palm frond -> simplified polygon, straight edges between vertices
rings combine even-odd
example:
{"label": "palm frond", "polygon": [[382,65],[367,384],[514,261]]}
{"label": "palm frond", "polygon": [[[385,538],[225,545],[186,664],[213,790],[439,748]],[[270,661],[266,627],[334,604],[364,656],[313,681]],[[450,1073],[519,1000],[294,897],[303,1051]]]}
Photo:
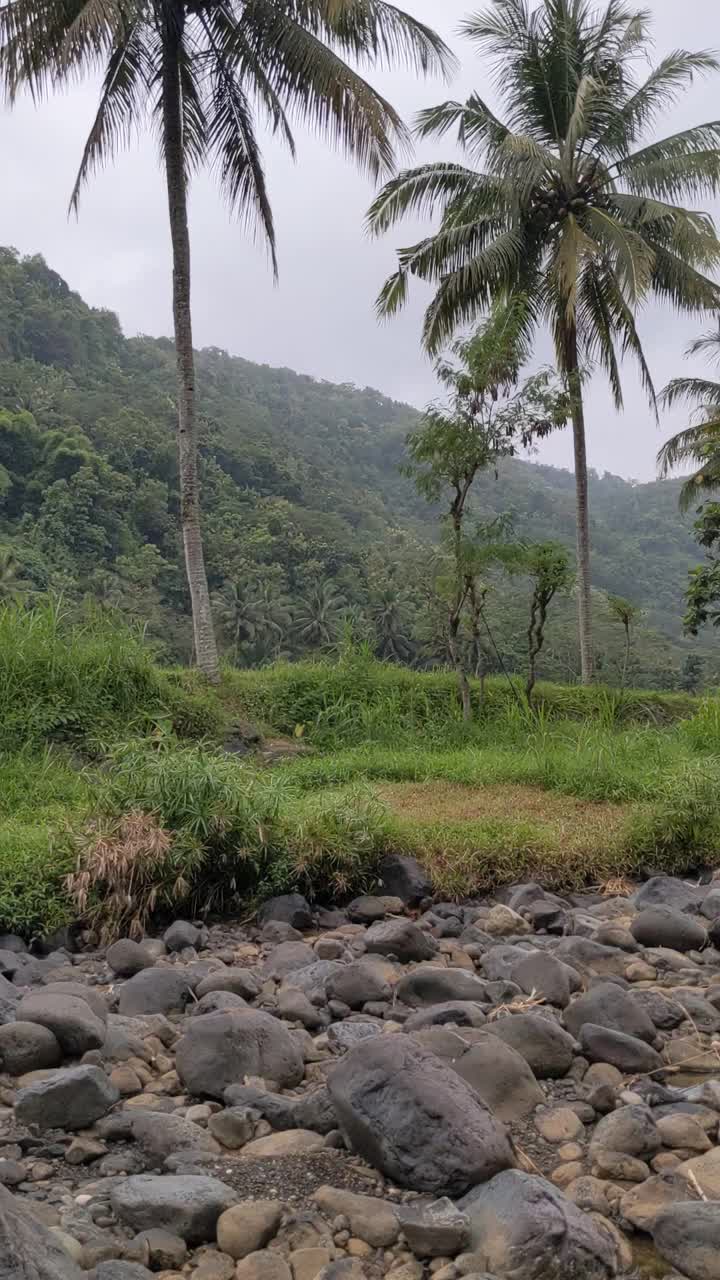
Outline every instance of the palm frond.
{"label": "palm frond", "polygon": [[667,109],[693,81],[696,75],[716,71],[719,64],[714,54],[708,51],[690,52],[683,50],[675,50],[669,54],[655,67],[642,85],[624,102],[611,120],[599,141],[599,148],[610,151],[617,149],[624,153],[652,122],[658,113]]}
{"label": "palm frond", "polygon": [[711,408],[720,410],[720,382],[694,377],[678,377],[671,380],[662,391],[661,398],[662,402],[670,409],[679,402],[696,406],[705,411]]}
{"label": "palm frond", "polygon": [[621,281],[625,295],[633,306],[646,295],[652,280],[655,256],[647,241],[637,232],[606,210],[590,207],[585,211],[584,224],[596,243],[601,246],[612,263],[612,268]]}
{"label": "palm frond", "polygon": [[374,234],[381,234],[408,213],[422,217],[432,215],[440,205],[443,210],[450,204],[473,205],[479,215],[482,211],[495,212],[500,218],[506,210],[509,194],[505,186],[494,177],[475,172],[461,165],[438,162],[402,172],[388,182],[371,206],[367,216],[368,226]]}
{"label": "palm frond", "polygon": [[442,278],[435,296],[427,310],[423,328],[423,343],[429,354],[436,354],[458,328],[475,320],[481,311],[490,307],[493,299],[509,295],[519,278],[523,244],[522,235],[514,228],[500,234],[479,253],[458,269]]}

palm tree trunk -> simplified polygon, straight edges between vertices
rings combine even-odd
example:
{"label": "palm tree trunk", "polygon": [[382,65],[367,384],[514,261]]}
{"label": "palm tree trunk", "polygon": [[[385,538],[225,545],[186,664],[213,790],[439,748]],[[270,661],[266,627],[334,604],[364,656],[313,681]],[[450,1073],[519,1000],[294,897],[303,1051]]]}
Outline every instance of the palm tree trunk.
{"label": "palm tree trunk", "polygon": [[212,618],[201,531],[194,359],[190,303],[190,253],[180,77],[180,56],[184,17],[179,3],[167,15],[163,29],[162,81],[163,142],[173,260],[173,310],[178,382],[178,445],[181,523],[187,578],[190,592],[196,664],[212,683],[219,680],[218,658]]}
{"label": "palm tree trunk", "polygon": [[591,685],[594,675],[594,662],[592,632],[590,545],[587,460],[584,412],[581,379],[578,362],[577,335],[573,326],[568,336],[566,346],[566,369],[571,400],[576,491],[577,596],[581,669],[581,680],[583,685]]}

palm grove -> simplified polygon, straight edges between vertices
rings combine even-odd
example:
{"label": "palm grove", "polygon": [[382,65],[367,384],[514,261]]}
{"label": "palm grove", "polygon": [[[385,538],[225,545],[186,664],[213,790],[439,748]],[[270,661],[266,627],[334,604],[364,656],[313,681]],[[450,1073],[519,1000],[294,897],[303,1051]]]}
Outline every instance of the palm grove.
{"label": "palm grove", "polygon": [[[373,233],[386,232],[407,214],[439,215],[439,229],[398,254],[398,268],[379,295],[383,316],[403,306],[413,276],[435,287],[422,335],[426,350],[439,357],[459,331],[471,330],[456,352],[465,366],[453,379],[446,360],[438,365],[450,402],[433,408],[409,445],[411,465],[423,462],[422,438],[433,445],[417,478],[437,498],[439,474],[452,480],[452,454],[460,437],[474,448],[476,464],[460,488],[495,461],[571,421],[575,456],[578,615],[582,680],[594,677],[588,484],[583,403],[587,376],[598,366],[607,373],[618,408],[623,404],[619,362],[627,353],[636,359],[652,405],[656,397],[636,324],[637,308],[652,298],[692,314],[720,309],[720,292],[712,277],[720,252],[712,220],[694,206],[720,190],[720,120],[657,140],[655,120],[699,74],[718,69],[711,54],[675,51],[648,73],[649,15],[614,1],[597,10],[582,0],[496,0],[462,26],[478,53],[482,92],[423,111],[416,126],[419,137],[442,139],[456,130],[466,163],[441,160],[397,173],[396,147],[407,140],[405,124],[356,68],[406,60],[423,72],[448,72],[453,59],[437,34],[384,0],[199,0],[112,0],[99,6],[82,0],[11,0],[0,11],[0,60],[10,99],[25,87],[38,94],[100,66],[104,74],[100,103],[81,161],[72,203],[94,167],[107,161],[136,125],[156,131],[166,183],[172,248],[181,524],[197,664],[211,680],[217,677],[217,657],[201,531],[195,374],[190,307],[190,253],[186,202],[190,177],[202,164],[211,164],[231,208],[260,227],[276,260],[272,212],[256,131],[259,120],[292,149],[290,118],[300,116],[343,147],[373,176],[387,178],[368,215]],[[469,539],[450,509],[455,562],[448,585],[448,655],[461,667],[452,643],[465,609],[477,636],[482,610],[484,572],[491,560],[534,581],[529,639],[531,658],[543,641],[535,626],[555,592],[569,587],[569,572],[549,547],[511,546],[501,530],[486,526]],[[550,328],[557,369],[531,378],[523,371],[539,326]],[[681,442],[663,456],[668,467],[701,451],[705,477],[715,474],[709,455],[717,444],[710,413],[701,445]],[[248,590],[239,582],[226,607],[235,609],[235,649],[252,625]],[[321,638],[335,603],[325,591],[302,624]],[[705,592],[698,620],[712,615],[713,560],[692,584]],[[264,618],[281,627],[283,602],[265,599]],[[486,89],[494,80],[502,108],[497,115],[486,103]],[[482,411],[502,391],[505,418]],[[712,509],[702,533],[712,552]],[[490,364],[484,363],[488,334],[494,334]],[[386,655],[403,661],[402,644]]]}

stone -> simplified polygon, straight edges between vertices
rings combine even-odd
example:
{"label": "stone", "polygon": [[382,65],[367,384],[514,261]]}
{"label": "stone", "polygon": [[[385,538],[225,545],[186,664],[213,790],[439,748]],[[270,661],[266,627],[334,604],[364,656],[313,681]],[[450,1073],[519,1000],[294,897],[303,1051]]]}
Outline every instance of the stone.
{"label": "stone", "polygon": [[160,1228],[151,1228],[135,1236],[135,1242],[147,1248],[149,1265],[152,1269],[161,1271],[179,1269],[183,1266],[187,1256],[187,1245],[182,1238],[170,1231]]}
{"label": "stone", "polygon": [[574,1039],[555,1022],[539,1014],[522,1013],[504,1016],[489,1024],[487,1029],[523,1057],[538,1079],[561,1077],[566,1074],[572,1064],[575,1048]]}
{"label": "stone", "polygon": [[681,952],[700,950],[706,946],[708,940],[707,931],[698,919],[668,906],[659,905],[646,908],[637,915],[631,926],[631,933],[636,940],[646,947],[662,947]]}
{"label": "stone", "polygon": [[698,1190],[709,1200],[720,1200],[720,1147],[714,1147],[711,1151],[683,1162],[678,1168],[677,1172],[691,1184],[694,1190]]}
{"label": "stone", "polygon": [[662,1116],[657,1120],[657,1128],[664,1146],[670,1148],[683,1149],[703,1153],[711,1148],[712,1144],[701,1124],[691,1115],[680,1113]]}
{"label": "stone", "polygon": [[65,1160],[68,1165],[75,1166],[91,1163],[107,1154],[107,1148],[105,1143],[90,1137],[76,1137],[65,1152]]}
{"label": "stone", "polygon": [[308,999],[319,1006],[327,1004],[327,983],[344,967],[340,962],[330,961],[314,960],[314,962],[286,975],[281,989],[289,987],[296,988],[304,993]]}
{"label": "stone", "polygon": [[258,913],[258,923],[261,927],[272,921],[288,924],[296,930],[303,931],[311,929],[313,925],[312,911],[308,902],[303,895],[296,893],[292,893],[274,897],[266,901],[261,907]]}
{"label": "stone", "polygon": [[658,1216],[667,1208],[687,1198],[689,1189],[685,1179],[674,1173],[653,1176],[624,1193],[619,1203],[619,1211],[622,1219],[638,1230],[650,1232]]}
{"label": "stone", "polygon": [[651,1229],[654,1242],[661,1255],[691,1280],[720,1280],[720,1214],[717,1204],[689,1202],[669,1206],[655,1220]]}
{"label": "stone", "polygon": [[404,907],[404,903],[400,898],[391,896],[362,895],[348,903],[347,912],[350,921],[365,924],[371,924],[389,914],[402,914]]}
{"label": "stone", "polygon": [[262,1250],[248,1255],[236,1264],[235,1274],[236,1280],[292,1280],[292,1275],[288,1263],[279,1251],[273,1250]]}
{"label": "stone", "polygon": [[201,1256],[196,1255],[197,1266],[193,1273],[193,1280],[233,1280],[235,1273],[235,1262],[230,1256],[217,1250],[213,1249],[204,1251]]}
{"label": "stone", "polygon": [[396,1242],[401,1229],[395,1208],[383,1200],[328,1186],[323,1186],[313,1193],[312,1199],[328,1218],[341,1216],[347,1219],[352,1234],[374,1248],[389,1248]]}
{"label": "stone", "polygon": [[88,1005],[97,1018],[104,1024],[108,1021],[108,1008],[103,994],[94,988],[74,980],[57,980],[46,983],[42,990],[44,995],[72,996],[79,999]]}
{"label": "stone", "polygon": [[535,1124],[538,1131],[545,1140],[554,1144],[571,1142],[584,1135],[584,1126],[577,1113],[568,1107],[558,1107],[539,1112],[535,1118]]}
{"label": "stone", "polygon": [[514,1163],[514,1154],[505,1130],[475,1093],[449,1066],[405,1036],[380,1036],[364,1042],[346,1055],[330,1074],[328,1085],[339,1127],[353,1148],[375,1167],[403,1187],[440,1194],[456,1195]]}
{"label": "stone", "polygon": [[179,920],[171,924],[162,937],[168,953],[179,952],[187,948],[199,949],[204,939],[204,931],[187,921]]}
{"label": "stone", "polygon": [[280,1157],[312,1152],[324,1149],[325,1143],[322,1135],[306,1130],[287,1130],[260,1137],[250,1142],[244,1147],[243,1154],[248,1157],[265,1158]]}
{"label": "stone", "polygon": [[662,1147],[662,1139],[650,1108],[639,1105],[626,1105],[601,1118],[596,1127],[592,1137],[590,1150],[593,1155],[599,1149],[614,1151],[645,1159],[655,1155]]}
{"label": "stone", "polygon": [[35,1023],[52,1032],[63,1053],[69,1057],[81,1057],[85,1052],[102,1047],[105,1037],[105,1026],[86,1001],[75,996],[41,991],[33,991],[21,998],[16,1011],[16,1021]]}
{"label": "stone", "polygon": [[225,1109],[211,1116],[208,1121],[208,1128],[213,1137],[226,1149],[235,1150],[243,1147],[247,1142],[251,1141],[254,1135],[255,1123],[249,1108],[240,1106]]}
{"label": "stone", "polygon": [[56,1037],[47,1027],[34,1022],[16,1021],[0,1026],[0,1071],[13,1076],[20,1076],[32,1071],[48,1069],[59,1066],[62,1061],[62,1052]]}
{"label": "stone", "polygon": [[404,1024],[405,1031],[409,1032],[435,1026],[452,1025],[479,1028],[486,1022],[486,1015],[481,1006],[471,1001],[459,1001],[436,1003],[424,1009],[418,1009],[407,1018]]}
{"label": "stone", "polygon": [[276,1200],[270,1201],[243,1201],[226,1210],[219,1218],[217,1224],[217,1242],[220,1249],[237,1261],[263,1248],[272,1239],[280,1225],[282,1217],[282,1204]]}
{"label": "stone", "polygon": [[325,1027],[328,1022],[328,1014],[324,1009],[320,1009],[310,1001],[304,992],[292,986],[283,985],[278,994],[276,1011],[278,1016],[286,1021],[297,1022],[310,1031]]}
{"label": "stone", "polygon": [[554,955],[580,974],[585,974],[588,978],[622,976],[627,963],[627,955],[617,947],[606,946],[589,938],[577,936],[570,936],[562,939],[554,949]]}
{"label": "stone", "polygon": [[677,1037],[667,1041],[663,1050],[663,1059],[670,1066],[679,1067],[683,1072],[705,1074],[718,1071],[718,1057],[712,1048],[704,1048],[695,1035],[684,1037]]}
{"label": "stone", "polygon": [[119,1013],[124,1016],[133,1016],[151,1014],[167,1014],[171,1012],[182,1012],[192,997],[191,985],[186,974],[179,969],[155,967],[141,971],[121,985],[119,989]]}
{"label": "stone", "polygon": [[424,932],[414,922],[407,920],[388,920],[373,924],[366,932],[364,941],[368,953],[394,957],[402,963],[418,962],[431,959],[438,951],[438,944],[432,936]]}
{"label": "stone", "polygon": [[182,1151],[208,1151],[216,1154],[220,1152],[220,1147],[211,1134],[200,1126],[178,1116],[143,1111],[132,1115],[131,1126],[132,1136],[145,1155],[160,1163],[169,1156]]}
{"label": "stone", "polygon": [[199,999],[216,992],[228,992],[241,997],[246,1000],[253,1000],[260,992],[261,984],[255,974],[249,969],[238,967],[225,967],[212,972],[198,984],[195,990],[195,995]]}
{"label": "stone", "polygon": [[271,978],[276,980],[282,979],[300,969],[311,966],[316,962],[317,958],[313,948],[303,941],[288,941],[280,944],[272,951],[263,964],[261,971],[263,979]]}
{"label": "stone", "polygon": [[637,1158],[617,1151],[600,1148],[591,1148],[591,1169],[593,1176],[626,1183],[642,1183],[650,1177],[650,1168],[646,1162]]}
{"label": "stone", "polygon": [[351,1009],[361,1008],[367,1001],[384,1001],[390,998],[391,988],[383,965],[370,958],[365,958],[344,966],[331,975],[326,984],[326,992],[329,998],[341,1001]]}
{"label": "stone", "polygon": [[672,1030],[685,1020],[686,1014],[681,1006],[656,989],[646,989],[633,992],[633,1000],[636,1006],[640,1006],[645,1011],[656,1028],[664,1030]]}
{"label": "stone", "polygon": [[225,1100],[230,1107],[250,1108],[259,1112],[269,1123],[274,1130],[281,1130],[302,1128],[325,1134],[336,1128],[335,1113],[326,1086],[305,1092],[296,1097],[273,1093],[253,1086],[235,1085],[226,1089]]}
{"label": "stone", "polygon": [[39,1218],[17,1197],[0,1186],[0,1280],[85,1280],[85,1274],[65,1249],[60,1238],[45,1226]]}
{"label": "stone", "polygon": [[331,1253],[329,1249],[318,1247],[307,1247],[292,1251],[288,1258],[292,1274],[293,1280],[316,1280],[319,1273],[331,1260]]}
{"label": "stone", "polygon": [[570,984],[568,967],[554,957],[544,952],[534,951],[513,965],[510,972],[510,979],[514,982],[528,995],[535,995],[542,998],[549,1004],[562,1009],[568,1005],[570,998]]}
{"label": "stone", "polygon": [[106,955],[107,963],[116,975],[122,978],[129,978],[141,971],[154,965],[155,960],[141,944],[129,938],[123,938],[112,944],[108,949]]}
{"label": "stone", "polygon": [[107,1076],[98,1066],[83,1065],[54,1072],[51,1076],[19,1091],[15,1105],[15,1114],[20,1123],[42,1130],[53,1129],[75,1130],[86,1128],[105,1115],[118,1100],[119,1095]]}
{"label": "stone", "polygon": [[423,966],[412,971],[403,976],[395,988],[396,999],[411,1008],[425,1008],[439,1003],[468,1001],[479,1003],[487,1000],[487,983],[472,974],[459,969],[451,969],[429,966]]}
{"label": "stone", "polygon": [[653,1072],[659,1070],[663,1064],[660,1055],[649,1045],[634,1037],[589,1023],[585,1023],[580,1034],[580,1044],[583,1054],[592,1062],[608,1063],[626,1074]]}
{"label": "stone", "polygon": [[145,1266],[133,1261],[118,1259],[109,1259],[98,1263],[94,1270],[94,1280],[153,1280],[152,1274]]}
{"label": "stone", "polygon": [[572,1035],[578,1038],[583,1026],[588,1023],[625,1034],[652,1044],[656,1034],[652,1019],[634,997],[612,982],[602,982],[574,1000],[566,1009],[564,1015],[565,1026]]}
{"label": "stone", "polygon": [[646,908],[658,906],[670,907],[679,912],[697,908],[705,893],[704,889],[699,889],[677,878],[662,875],[649,878],[635,893],[632,900],[637,912]]}
{"label": "stone", "polygon": [[383,888],[387,893],[397,897],[407,906],[416,907],[425,899],[432,896],[432,882],[415,858],[397,854],[389,854],[382,859],[379,870],[379,878]]}
{"label": "stone", "polygon": [[189,1175],[135,1175],[116,1183],[111,1190],[110,1198],[113,1211],[122,1222],[136,1232],[158,1228],[167,1228],[189,1243],[201,1243],[215,1239],[217,1221],[221,1215],[237,1201],[237,1195],[232,1189],[214,1177]]}
{"label": "stone", "polygon": [[398,1216],[401,1229],[412,1252],[419,1258],[453,1257],[465,1249],[469,1239],[469,1224],[467,1216],[456,1208],[450,1199],[444,1198],[429,1203],[417,1202],[398,1206]]}
{"label": "stone", "polygon": [[473,1271],[485,1271],[518,1280],[566,1280],[570,1277],[586,1280],[608,1280],[617,1274],[616,1242],[560,1191],[544,1180],[516,1170],[509,1170],[497,1175],[484,1185],[475,1188],[461,1199],[459,1206],[469,1217]]}
{"label": "stone", "polygon": [[327,1034],[329,1047],[335,1052],[343,1053],[353,1048],[362,1041],[382,1033],[382,1024],[376,1021],[355,1021],[347,1020],[330,1025]]}
{"label": "stone", "polygon": [[453,1069],[468,1083],[496,1117],[506,1123],[522,1119],[544,1102],[544,1095],[530,1067],[524,1058],[512,1048],[493,1036],[487,1035],[473,1044],[460,1057],[451,1059]]}
{"label": "stone", "polygon": [[517,936],[531,932],[531,926],[527,920],[509,907],[501,904],[493,907],[486,918],[482,921],[484,931],[494,937]]}
{"label": "stone", "polygon": [[7,1187],[13,1187],[18,1185],[23,1182],[28,1180],[28,1171],[27,1166],[16,1160],[12,1159],[0,1159],[0,1185]]}
{"label": "stone", "polygon": [[212,1014],[190,1021],[176,1048],[176,1070],[183,1085],[193,1096],[223,1099],[225,1091],[230,1085],[242,1083],[246,1076],[258,1076],[284,1087],[296,1086],[303,1078],[304,1068],[302,1054],[296,1042],[282,1022],[268,1014],[254,1010]]}

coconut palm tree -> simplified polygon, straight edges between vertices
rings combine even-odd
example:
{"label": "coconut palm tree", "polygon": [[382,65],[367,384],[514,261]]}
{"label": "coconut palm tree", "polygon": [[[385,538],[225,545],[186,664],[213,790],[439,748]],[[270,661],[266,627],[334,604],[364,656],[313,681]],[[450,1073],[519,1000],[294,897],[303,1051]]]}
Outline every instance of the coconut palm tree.
{"label": "coconut palm tree", "polygon": [[585,0],[543,0],[532,9],[527,0],[493,0],[486,10],[464,21],[461,31],[491,60],[504,117],[497,116],[477,92],[464,103],[449,101],[420,113],[417,131],[422,138],[442,138],[455,126],[467,162],[436,161],[398,174],[384,187],[370,210],[369,225],[381,234],[406,215],[441,215],[439,230],[398,254],[398,269],[383,287],[378,304],[381,315],[393,315],[405,302],[413,275],[435,286],[422,337],[430,354],[440,350],[458,327],[471,323],[495,301],[517,293],[527,297],[526,334],[545,324],[551,328],[558,364],[571,394],[577,500],[578,599],[582,678],[588,683],[593,675],[589,516],[583,390],[584,370],[598,364],[607,373],[617,407],[622,406],[620,356],[633,355],[652,403],[655,395],[634,317],[638,306],[652,296],[690,313],[720,307],[720,288],[707,276],[720,260],[720,245],[711,218],[684,205],[720,191],[720,119],[653,141],[652,122],[698,74],[718,69],[712,54],[677,51],[667,56],[640,82],[649,46],[649,15],[617,0],[596,7]]}
{"label": "coconut palm tree", "polygon": [[99,105],[84,151],[71,201],[75,208],[86,178],[139,128],[149,123],[158,137],[166,182],[173,261],[173,308],[177,366],[178,438],[182,533],[192,609],[196,663],[210,679],[217,679],[218,663],[201,534],[194,363],[190,301],[190,252],[187,200],[189,178],[203,165],[211,166],[232,210],[257,227],[266,240],[276,270],[274,223],[255,125],[260,118],[294,150],[290,118],[300,118],[337,142],[368,172],[378,176],[392,167],[395,146],[406,141],[405,127],[391,106],[345,59],[364,65],[405,60],[420,72],[447,68],[452,58],[437,34],[385,0],[46,0],[7,0],[0,8],[0,69],[12,99],[24,85],[36,95],[99,67],[104,73]]}
{"label": "coconut palm tree", "polygon": [[621,676],[621,687],[624,691],[626,683],[631,649],[633,629],[643,617],[644,612],[640,607],[623,597],[609,594],[607,598],[608,609],[611,616],[623,626],[625,640],[624,653]]}
{"label": "coconut palm tree", "polygon": [[[662,400],[669,407],[681,401],[693,407],[693,416],[697,420],[667,441],[658,454],[658,463],[662,478],[691,462],[695,468],[682,487],[680,494],[680,508],[686,510],[705,494],[720,489],[720,382],[708,378],[691,377],[673,379],[662,392]],[[707,352],[720,368],[720,320],[717,328],[691,343],[687,355]]]}
{"label": "coconut palm tree", "polygon": [[309,648],[329,649],[337,639],[347,608],[345,598],[330,580],[324,580],[315,586],[300,600],[294,616],[294,620],[298,636]]}

